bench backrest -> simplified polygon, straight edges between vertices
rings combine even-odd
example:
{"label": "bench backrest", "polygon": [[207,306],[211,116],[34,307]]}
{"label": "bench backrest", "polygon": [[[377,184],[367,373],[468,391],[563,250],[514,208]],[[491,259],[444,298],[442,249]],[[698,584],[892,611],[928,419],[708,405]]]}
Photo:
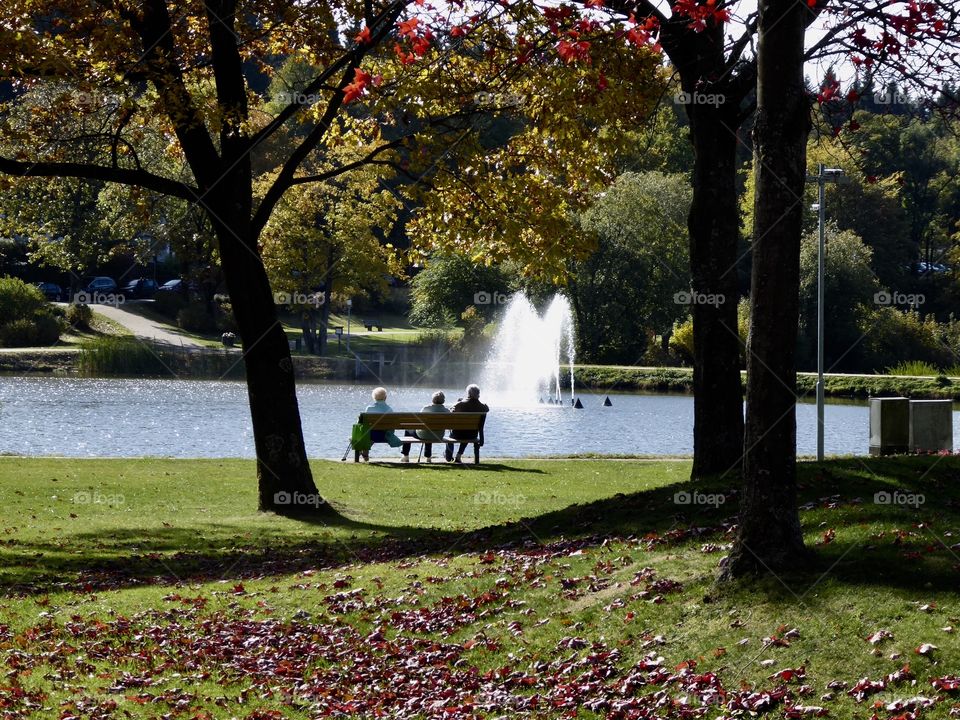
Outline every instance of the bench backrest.
{"label": "bench backrest", "polygon": [[360,413],[359,422],[368,425],[371,430],[427,430],[437,432],[448,430],[473,430],[482,432],[483,427],[487,413],[477,412],[436,413],[424,412],[394,412],[390,413]]}

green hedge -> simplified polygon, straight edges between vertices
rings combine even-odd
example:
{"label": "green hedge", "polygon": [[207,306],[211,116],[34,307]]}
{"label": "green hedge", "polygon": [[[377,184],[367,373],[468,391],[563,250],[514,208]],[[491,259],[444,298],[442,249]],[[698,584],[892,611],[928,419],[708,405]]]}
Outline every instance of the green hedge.
{"label": "green hedge", "polygon": [[[830,397],[847,398],[857,398],[901,396],[922,399],[951,399],[960,401],[960,382],[943,376],[935,378],[923,377],[905,377],[882,375],[868,376],[826,375],[825,380],[825,394]],[[629,368],[590,366],[574,369],[577,390],[602,392],[633,391],[693,393],[693,374],[690,368]],[[816,382],[816,375],[805,373],[797,376],[797,394],[814,396]],[[561,372],[564,384],[569,382],[569,372],[565,367]],[[741,377],[745,389],[746,375],[742,372]]]}
{"label": "green hedge", "polygon": [[0,279],[0,347],[24,347],[52,345],[57,342],[63,329],[63,322],[55,307],[49,303],[39,289],[16,278],[6,277]]}

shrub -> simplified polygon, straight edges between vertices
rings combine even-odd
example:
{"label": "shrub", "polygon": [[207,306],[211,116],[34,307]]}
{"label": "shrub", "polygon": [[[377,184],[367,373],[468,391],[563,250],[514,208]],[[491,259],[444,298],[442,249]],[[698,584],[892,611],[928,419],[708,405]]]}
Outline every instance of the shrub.
{"label": "shrub", "polygon": [[163,290],[157,292],[154,297],[154,307],[157,312],[170,318],[176,318],[178,314],[187,304],[185,297],[180,293],[169,290]]}
{"label": "shrub", "polygon": [[54,307],[47,302],[40,290],[15,278],[0,278],[0,346],[11,347],[24,347],[53,344],[58,340],[62,329],[62,324]]}
{"label": "shrub", "polygon": [[937,376],[941,373],[937,367],[927,362],[914,360],[915,361],[904,361],[893,367],[887,368],[887,374],[893,375],[912,376]]}
{"label": "shrub", "polygon": [[93,318],[93,313],[91,309],[88,305],[75,303],[68,306],[66,312],[66,321],[71,327],[82,329],[89,329]]}
{"label": "shrub", "polygon": [[31,318],[18,318],[0,327],[0,345],[7,347],[26,347],[52,345],[59,339],[62,328],[59,320],[51,314],[40,313]]}
{"label": "shrub", "polygon": [[36,311],[42,309],[47,306],[47,301],[39,289],[25,283],[20,279],[8,277],[0,278],[0,326],[11,320],[32,317]]}
{"label": "shrub", "polygon": [[239,334],[239,329],[234,316],[231,303],[227,301],[220,301],[217,306],[216,318],[215,319],[217,330],[223,333],[228,333]]}
{"label": "shrub", "polygon": [[448,331],[440,329],[430,329],[419,332],[412,344],[417,347],[426,348],[430,349],[436,352],[448,352],[457,348],[459,339],[452,333]]}
{"label": "shrub", "polygon": [[82,374],[99,376],[106,375],[130,376],[151,375],[164,375],[169,373],[165,364],[157,354],[142,342],[128,336],[104,336],[85,344],[81,351],[79,361]]}
{"label": "shrub", "polygon": [[915,311],[902,312],[892,307],[885,306],[874,309],[861,308],[858,326],[866,338],[862,344],[865,357],[864,365],[871,370],[878,371],[894,366],[908,358],[938,367],[949,363],[953,358],[949,350],[939,339],[940,328],[932,316],[922,317]]}
{"label": "shrub", "polygon": [[688,317],[683,323],[675,323],[673,329],[669,342],[670,348],[674,350],[686,363],[692,363],[694,359],[693,330],[693,321],[692,317]]}
{"label": "shrub", "polygon": [[191,302],[180,310],[177,315],[177,324],[183,329],[191,332],[202,333],[213,333],[216,329],[216,320],[214,316],[209,313],[206,304],[199,302]]}
{"label": "shrub", "polygon": [[35,315],[34,322],[34,344],[40,346],[52,345],[57,342],[63,329],[63,325],[60,319],[49,313]]}
{"label": "shrub", "polygon": [[0,345],[7,347],[29,347],[34,345],[35,330],[35,326],[31,319],[25,318],[18,318],[0,327]]}

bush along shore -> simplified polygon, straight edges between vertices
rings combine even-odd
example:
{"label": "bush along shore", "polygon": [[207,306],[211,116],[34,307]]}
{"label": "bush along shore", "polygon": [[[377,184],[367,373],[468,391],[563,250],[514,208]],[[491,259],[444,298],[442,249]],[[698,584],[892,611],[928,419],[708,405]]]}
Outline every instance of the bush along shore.
{"label": "bush along shore", "polygon": [[[960,379],[943,376],[915,377],[891,375],[829,375],[825,376],[825,393],[827,397],[858,399],[901,396],[919,399],[948,399],[960,401]],[[693,373],[691,368],[661,368],[585,366],[575,368],[576,390],[601,393],[635,391],[665,393],[693,393]],[[797,373],[797,393],[802,396],[815,397],[816,373]],[[561,372],[561,383],[569,383],[569,370],[565,367]],[[746,375],[742,373],[744,388]]]}

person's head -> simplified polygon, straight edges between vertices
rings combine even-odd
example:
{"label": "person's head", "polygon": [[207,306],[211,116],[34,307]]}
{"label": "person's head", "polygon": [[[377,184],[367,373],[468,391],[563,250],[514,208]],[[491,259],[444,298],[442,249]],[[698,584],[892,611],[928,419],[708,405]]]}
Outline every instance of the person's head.
{"label": "person's head", "polygon": [[432,404],[442,405],[445,401],[445,396],[442,391],[438,391],[433,394],[432,399]]}
{"label": "person's head", "polygon": [[387,397],[387,390],[382,387],[378,387],[373,390],[372,395],[372,399],[375,401],[385,401]]}
{"label": "person's head", "polygon": [[469,384],[466,389],[468,399],[479,399],[480,395],[480,388],[475,384]]}

